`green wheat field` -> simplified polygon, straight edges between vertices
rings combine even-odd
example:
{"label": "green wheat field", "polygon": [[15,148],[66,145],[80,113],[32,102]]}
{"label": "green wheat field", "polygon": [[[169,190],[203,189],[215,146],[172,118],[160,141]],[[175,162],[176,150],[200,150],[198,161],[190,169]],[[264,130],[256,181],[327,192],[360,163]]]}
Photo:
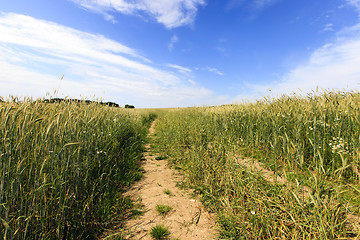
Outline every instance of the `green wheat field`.
{"label": "green wheat field", "polygon": [[[115,108],[94,103],[89,104],[72,102],[50,103],[28,100],[22,102],[9,100],[0,102],[0,233],[1,239],[97,239],[105,228],[122,221],[133,204],[130,199],[122,196],[126,187],[143,176],[138,164],[141,158],[150,125],[156,117],[156,138],[152,143],[153,148],[167,156],[170,165],[186,176],[182,185],[196,190],[207,209],[216,213],[219,239],[355,239],[360,237],[360,94],[356,92],[330,91],[318,94],[282,96],[278,98],[265,98],[256,102],[212,107],[198,107],[171,109],[133,109]],[[274,173],[274,180],[270,181],[259,172],[241,163],[243,158],[255,160]],[[278,183],[276,175],[286,180]]]}

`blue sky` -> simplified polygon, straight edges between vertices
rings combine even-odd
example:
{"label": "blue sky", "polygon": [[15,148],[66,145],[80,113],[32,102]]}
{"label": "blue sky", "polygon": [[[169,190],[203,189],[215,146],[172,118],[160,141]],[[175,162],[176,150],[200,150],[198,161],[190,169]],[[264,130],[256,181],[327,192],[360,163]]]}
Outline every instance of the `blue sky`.
{"label": "blue sky", "polygon": [[150,0],[31,0],[5,0],[0,3],[0,95],[5,99],[10,96],[29,97],[63,97],[97,99],[116,102],[122,105],[133,104],[137,107],[175,107],[215,105],[258,99],[268,95],[277,96],[295,92],[305,94],[317,89],[357,90],[360,83],[360,0]]}

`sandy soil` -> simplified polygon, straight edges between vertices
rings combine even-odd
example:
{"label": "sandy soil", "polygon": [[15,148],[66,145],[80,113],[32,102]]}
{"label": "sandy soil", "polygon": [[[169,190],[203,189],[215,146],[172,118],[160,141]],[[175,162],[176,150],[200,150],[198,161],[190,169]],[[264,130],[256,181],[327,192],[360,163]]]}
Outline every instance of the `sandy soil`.
{"label": "sandy soil", "polygon": [[[176,183],[182,180],[182,176],[175,171],[167,166],[166,160],[155,160],[156,156],[152,156],[149,143],[144,154],[143,167],[145,171],[143,179],[133,185],[127,193],[135,202],[140,202],[142,211],[144,211],[143,215],[127,221],[125,225],[128,233],[127,239],[152,239],[150,235],[151,228],[158,224],[161,224],[169,228],[170,234],[169,239],[198,240],[216,239],[216,235],[215,220],[203,207],[196,197],[191,195],[191,190],[182,190],[177,187]],[[172,207],[172,211],[165,216],[160,215],[156,210],[156,204],[163,204]],[[156,122],[155,120],[150,129],[150,135],[153,135],[155,131],[154,127]],[[168,190],[168,195],[163,191]]]}

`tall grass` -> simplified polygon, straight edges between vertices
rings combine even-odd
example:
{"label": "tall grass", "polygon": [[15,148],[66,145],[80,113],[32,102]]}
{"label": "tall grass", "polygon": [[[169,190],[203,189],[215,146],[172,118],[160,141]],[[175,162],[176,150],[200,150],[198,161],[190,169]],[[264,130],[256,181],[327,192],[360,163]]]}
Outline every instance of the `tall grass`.
{"label": "tall grass", "polygon": [[360,168],[360,140],[359,136],[360,128],[360,94],[356,92],[326,92],[321,95],[310,95],[304,98],[297,96],[286,96],[276,99],[265,99],[254,104],[242,105],[236,108],[228,115],[223,115],[229,135],[235,139],[240,139],[243,145],[259,148],[266,153],[270,153],[290,168],[310,169],[334,179],[353,182],[359,182],[360,178],[359,172]]}
{"label": "tall grass", "polygon": [[[359,194],[355,193],[359,186],[359,170],[360,94],[353,92],[326,92],[321,95],[295,96],[285,96],[275,99],[264,99],[255,103],[247,103],[236,105],[219,107],[178,109],[161,114],[157,123],[158,145],[171,157],[170,161],[183,169],[188,178],[187,183],[201,194],[204,203],[218,214],[218,222],[221,228],[221,239],[329,239],[354,236],[358,234],[347,221],[349,211],[359,214]],[[275,171],[286,176],[293,184],[279,184],[267,181],[257,172],[252,171],[238,163],[237,158],[248,156],[258,159]],[[304,184],[311,190],[307,197],[304,193]],[[355,190],[349,190],[348,186]]]}
{"label": "tall grass", "polygon": [[103,106],[93,103],[88,105],[65,102],[54,104],[47,104],[36,101],[24,102],[0,102],[0,109],[0,219],[0,235],[2,239],[93,239],[114,217],[119,215],[130,201],[120,196],[122,187],[141,177],[135,160],[141,156],[147,129],[154,116],[148,113],[139,114],[120,109]]}

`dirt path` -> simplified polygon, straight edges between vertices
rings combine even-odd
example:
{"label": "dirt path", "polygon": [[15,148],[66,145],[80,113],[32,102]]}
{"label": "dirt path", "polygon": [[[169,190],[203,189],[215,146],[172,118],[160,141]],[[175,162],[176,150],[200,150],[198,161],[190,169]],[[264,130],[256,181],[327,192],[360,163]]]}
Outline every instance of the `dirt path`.
{"label": "dirt path", "polygon": [[[150,234],[151,228],[159,224],[168,228],[171,233],[169,239],[198,240],[216,239],[215,220],[204,209],[202,205],[195,197],[191,197],[191,192],[179,189],[175,184],[183,178],[175,171],[168,168],[166,160],[155,160],[156,156],[152,156],[151,151],[150,144],[147,144],[142,167],[145,171],[143,179],[133,185],[127,193],[134,201],[140,203],[142,206],[139,212],[144,214],[140,215],[133,219],[127,221],[125,225],[128,232],[127,239],[141,239],[143,240],[152,239]],[[165,216],[160,215],[156,209],[157,204],[169,205],[173,209]],[[150,129],[150,137],[154,134],[155,130],[154,128],[156,121],[154,121]]]}

